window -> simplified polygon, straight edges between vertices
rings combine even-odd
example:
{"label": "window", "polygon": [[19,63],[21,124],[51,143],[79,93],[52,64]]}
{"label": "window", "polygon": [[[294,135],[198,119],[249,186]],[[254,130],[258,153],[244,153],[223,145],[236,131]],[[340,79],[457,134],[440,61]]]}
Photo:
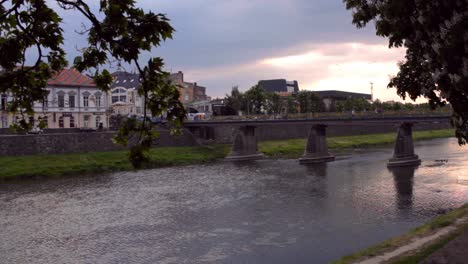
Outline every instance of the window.
{"label": "window", "polygon": [[64,128],[64,118],[65,117],[61,116],[59,118],[59,128]]}
{"label": "window", "polygon": [[1,99],[1,110],[6,110],[7,106],[7,96],[4,94],[2,94]]}
{"label": "window", "polygon": [[96,107],[99,107],[97,108],[101,107],[101,96],[100,95],[96,95]]}
{"label": "window", "polygon": [[112,91],[112,102],[113,104],[119,102],[126,102],[127,100],[127,92],[126,90],[121,88],[118,88]]}
{"label": "window", "polygon": [[94,127],[99,128],[100,128],[101,121],[101,117],[100,116],[96,116],[95,121],[96,126]]}
{"label": "window", "polygon": [[1,119],[2,124],[2,128],[7,128],[8,126],[8,117],[6,116],[2,116]]}
{"label": "window", "polygon": [[185,95],[185,96],[184,100],[187,101],[189,100],[189,95]]}
{"label": "window", "polygon": [[89,122],[90,116],[89,115],[85,115],[84,118],[84,127],[88,128],[87,127],[89,126]]}
{"label": "window", "polygon": [[75,96],[73,95],[69,95],[69,106],[70,108],[74,108],[75,106]]}
{"label": "window", "polygon": [[58,97],[58,106],[59,108],[63,108],[65,104],[64,101],[64,96],[63,94],[59,94]]}
{"label": "window", "polygon": [[75,121],[73,116],[70,116],[69,125],[70,128],[74,128],[75,126]]}
{"label": "window", "polygon": [[84,107],[88,107],[89,103],[89,96],[88,95],[84,95],[83,98],[83,103]]}

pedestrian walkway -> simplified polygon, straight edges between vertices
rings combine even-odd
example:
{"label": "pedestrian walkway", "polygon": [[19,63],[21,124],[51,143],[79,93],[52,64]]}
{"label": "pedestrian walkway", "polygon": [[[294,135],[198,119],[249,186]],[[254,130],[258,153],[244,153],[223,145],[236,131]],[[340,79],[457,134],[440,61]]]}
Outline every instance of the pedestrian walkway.
{"label": "pedestrian walkway", "polygon": [[[464,217],[456,221],[454,225],[449,226],[442,228],[433,234],[432,235],[416,239],[410,243],[397,248],[395,250],[358,262],[360,264],[374,264],[383,263],[400,256],[419,249],[449,234],[457,229],[457,226],[468,222],[468,217]],[[465,232],[464,234],[449,243],[441,249],[437,251],[422,263],[441,264],[445,263],[450,264],[461,263],[465,264],[468,263],[468,232]],[[464,252],[462,253],[457,256],[458,252]],[[447,262],[442,262],[447,258]],[[425,262],[427,261],[435,261],[433,262]]]}
{"label": "pedestrian walkway", "polygon": [[453,240],[448,243],[440,249],[435,252],[431,255],[425,260],[420,263],[423,264],[464,264],[468,263],[468,231],[465,232]]}

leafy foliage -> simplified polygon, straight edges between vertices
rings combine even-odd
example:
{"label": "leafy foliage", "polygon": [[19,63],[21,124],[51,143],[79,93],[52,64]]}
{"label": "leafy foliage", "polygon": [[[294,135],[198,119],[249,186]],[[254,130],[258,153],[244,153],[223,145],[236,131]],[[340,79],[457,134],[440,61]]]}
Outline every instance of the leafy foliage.
{"label": "leafy foliage", "polygon": [[399,64],[400,72],[389,82],[389,87],[395,87],[402,98],[408,97],[414,100],[420,96],[427,97],[432,108],[442,106],[448,102],[453,108],[452,124],[456,127],[456,134],[460,144],[465,144],[468,139],[468,33],[468,0],[455,0],[451,1],[443,0],[424,1],[420,0],[394,0],[390,1],[378,0],[344,0],[347,8],[353,10],[353,22],[358,28],[366,26],[370,21],[375,21],[376,35],[388,37],[389,41],[389,47],[406,47],[406,53],[405,60]]}
{"label": "leafy foliage", "polygon": [[301,114],[302,113],[313,113],[320,112],[323,107],[322,106],[322,102],[320,98],[315,92],[303,90],[298,93],[296,97],[299,104]]}
{"label": "leafy foliage", "polygon": [[[150,51],[152,47],[159,46],[162,41],[172,37],[173,30],[166,15],[147,12],[135,6],[135,0],[100,0],[99,16],[92,12],[88,4],[82,0],[55,0],[59,7],[70,12],[80,12],[92,25],[86,29],[88,44],[83,50],[82,56],[75,58],[74,67],[80,71],[89,71],[93,73],[95,82],[100,89],[108,91],[113,78],[106,69],[100,69],[112,59],[136,66],[142,82],[139,93],[144,96],[144,119],[140,123],[131,119],[127,119],[114,141],[126,145],[131,138],[130,160],[135,167],[139,167],[145,162],[154,137],[151,124],[146,117],[148,108],[153,115],[160,115],[164,110],[177,131],[186,113],[178,99],[179,95],[177,88],[169,83],[168,74],[162,70],[164,64],[161,58],[150,59],[146,67],[140,65],[139,58],[142,51]],[[42,100],[46,95],[47,80],[67,65],[63,48],[63,30],[60,24],[62,19],[50,6],[52,1],[40,0],[6,0],[0,2],[0,65],[2,72],[0,76],[0,93],[8,93],[14,98],[9,107],[9,111],[21,113],[22,118],[16,128],[26,130],[31,128],[25,116],[33,113],[33,102]],[[38,58],[33,66],[26,65],[26,53],[35,48]]]}

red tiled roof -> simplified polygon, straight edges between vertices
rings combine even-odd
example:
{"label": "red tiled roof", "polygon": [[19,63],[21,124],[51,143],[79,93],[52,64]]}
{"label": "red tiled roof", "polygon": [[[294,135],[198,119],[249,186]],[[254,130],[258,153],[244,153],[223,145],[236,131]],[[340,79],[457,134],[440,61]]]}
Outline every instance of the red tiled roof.
{"label": "red tiled roof", "polygon": [[95,84],[93,79],[81,73],[72,67],[71,69],[64,69],[55,75],[55,76],[48,80],[48,85],[55,86],[71,86],[92,87],[96,87],[96,84]]}

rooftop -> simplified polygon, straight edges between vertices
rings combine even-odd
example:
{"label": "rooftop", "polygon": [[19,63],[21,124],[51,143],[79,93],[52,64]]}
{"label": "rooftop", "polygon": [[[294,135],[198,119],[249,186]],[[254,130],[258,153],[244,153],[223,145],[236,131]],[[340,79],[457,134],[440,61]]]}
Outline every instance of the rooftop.
{"label": "rooftop", "polygon": [[372,98],[370,94],[360,93],[349,92],[336,90],[326,90],[322,91],[313,91],[318,94],[319,97],[326,98],[349,99],[347,98],[363,98],[369,100],[373,99]]}
{"label": "rooftop", "polygon": [[75,69],[73,68],[69,68],[71,69],[64,69],[56,74],[55,76],[50,79],[49,79],[47,84],[51,86],[69,86],[92,87],[96,87],[96,85],[93,79],[81,73]]}
{"label": "rooftop", "polygon": [[131,73],[120,71],[112,73],[113,78],[114,76],[114,81],[111,86],[111,88],[119,87],[130,88],[134,88],[139,87],[141,83],[140,84],[139,78],[140,75],[135,73]]}

